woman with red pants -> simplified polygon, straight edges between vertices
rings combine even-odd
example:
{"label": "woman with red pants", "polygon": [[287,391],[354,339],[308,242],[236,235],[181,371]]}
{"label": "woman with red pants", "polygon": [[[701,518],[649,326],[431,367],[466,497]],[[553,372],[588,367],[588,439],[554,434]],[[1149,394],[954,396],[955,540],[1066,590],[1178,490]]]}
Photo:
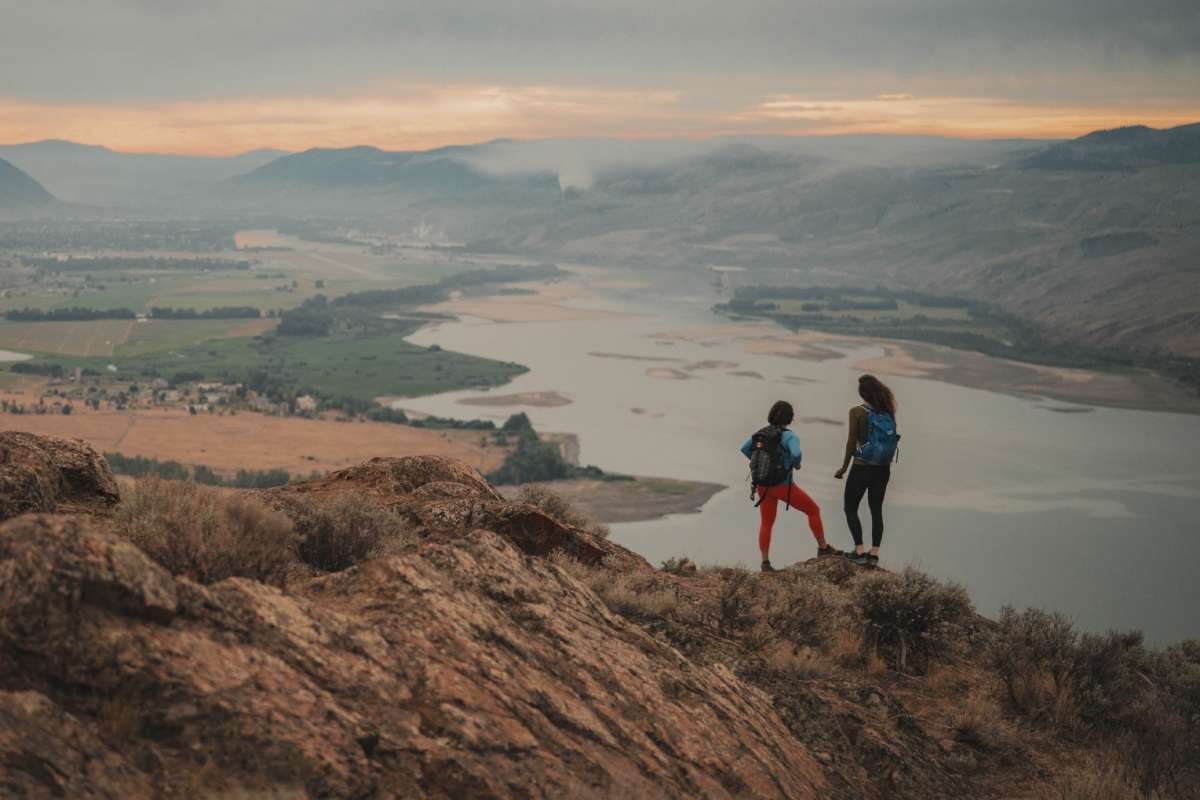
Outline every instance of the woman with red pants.
{"label": "woman with red pants", "polygon": [[755,486],[760,515],[759,546],[762,558],[761,568],[762,572],[774,572],[769,555],[773,527],[781,500],[789,508],[795,508],[807,516],[809,526],[818,546],[817,557],[841,554],[826,542],[819,508],[812,498],[792,481],[792,472],[800,466],[802,456],[798,436],[786,428],[794,420],[794,411],[789,403],[781,400],[772,405],[767,418],[768,426],[746,439],[740,450],[749,460],[756,449],[767,447],[778,451],[770,454],[781,480]]}

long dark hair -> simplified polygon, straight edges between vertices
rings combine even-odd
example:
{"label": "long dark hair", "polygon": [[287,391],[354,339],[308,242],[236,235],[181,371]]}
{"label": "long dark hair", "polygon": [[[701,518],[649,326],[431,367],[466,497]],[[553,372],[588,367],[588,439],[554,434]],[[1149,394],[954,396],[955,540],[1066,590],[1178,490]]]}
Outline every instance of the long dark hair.
{"label": "long dark hair", "polygon": [[892,391],[876,377],[868,374],[860,376],[858,384],[858,392],[861,398],[878,411],[883,411],[896,418],[896,402]]}
{"label": "long dark hair", "polygon": [[770,425],[776,426],[781,428],[790,425],[794,418],[794,413],[792,405],[786,401],[780,400],[773,404],[768,414],[767,420]]}

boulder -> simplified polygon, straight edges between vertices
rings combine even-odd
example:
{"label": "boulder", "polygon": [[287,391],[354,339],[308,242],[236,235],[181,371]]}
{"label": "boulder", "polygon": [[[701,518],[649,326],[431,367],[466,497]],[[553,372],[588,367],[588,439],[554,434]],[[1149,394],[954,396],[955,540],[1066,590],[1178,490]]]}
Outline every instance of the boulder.
{"label": "boulder", "polygon": [[85,724],[60,708],[43,695],[31,692],[0,692],[0,796],[11,798],[95,798],[99,800],[124,800],[128,798],[149,798],[155,795],[149,780],[102,740]]}
{"label": "boulder", "polygon": [[80,512],[101,513],[112,509],[120,500],[119,490],[111,469],[101,455],[89,444],[80,440],[10,431],[0,433],[0,521],[28,512]]}
{"label": "boulder", "polygon": [[357,466],[337,471],[317,479],[260,491],[257,496],[283,512],[289,511],[280,498],[301,497],[317,501],[350,491],[394,511],[424,536],[442,540],[462,536],[476,529],[487,529],[505,537],[527,554],[543,556],[560,550],[589,565],[604,562],[627,569],[650,569],[648,562],[633,553],[582,530],[569,527],[531,505],[507,501],[478,471],[459,461],[439,456],[417,456],[398,458],[375,458]]}

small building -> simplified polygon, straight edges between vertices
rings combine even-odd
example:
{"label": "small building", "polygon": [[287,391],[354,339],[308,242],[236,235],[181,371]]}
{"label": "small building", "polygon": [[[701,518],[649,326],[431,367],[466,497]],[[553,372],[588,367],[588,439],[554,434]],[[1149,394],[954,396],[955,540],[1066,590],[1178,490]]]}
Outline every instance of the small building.
{"label": "small building", "polygon": [[315,415],[318,408],[318,401],[310,395],[304,395],[296,398],[295,405],[296,413],[304,415]]}

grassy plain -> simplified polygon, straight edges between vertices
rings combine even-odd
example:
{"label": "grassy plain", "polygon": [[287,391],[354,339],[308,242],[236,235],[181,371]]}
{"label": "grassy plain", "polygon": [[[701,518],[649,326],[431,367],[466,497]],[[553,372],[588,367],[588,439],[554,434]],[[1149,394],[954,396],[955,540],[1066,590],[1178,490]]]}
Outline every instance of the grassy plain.
{"label": "grassy plain", "polygon": [[95,320],[90,321],[32,322],[0,322],[0,349],[22,352],[36,352],[64,354],[82,356],[111,356],[115,350],[127,341],[136,325],[135,320]]}
{"label": "grassy plain", "polygon": [[178,409],[100,410],[78,408],[74,414],[20,415],[0,414],[0,425],[7,430],[80,438],[92,443],[98,450],[209,466],[229,476],[241,469],[286,469],[295,476],[341,468],[378,456],[438,454],[460,459],[486,472],[499,467],[506,451],[496,445],[482,446],[479,432],[429,430],[379,422],[341,422],[328,418],[273,417],[250,412],[235,415],[191,414]]}

